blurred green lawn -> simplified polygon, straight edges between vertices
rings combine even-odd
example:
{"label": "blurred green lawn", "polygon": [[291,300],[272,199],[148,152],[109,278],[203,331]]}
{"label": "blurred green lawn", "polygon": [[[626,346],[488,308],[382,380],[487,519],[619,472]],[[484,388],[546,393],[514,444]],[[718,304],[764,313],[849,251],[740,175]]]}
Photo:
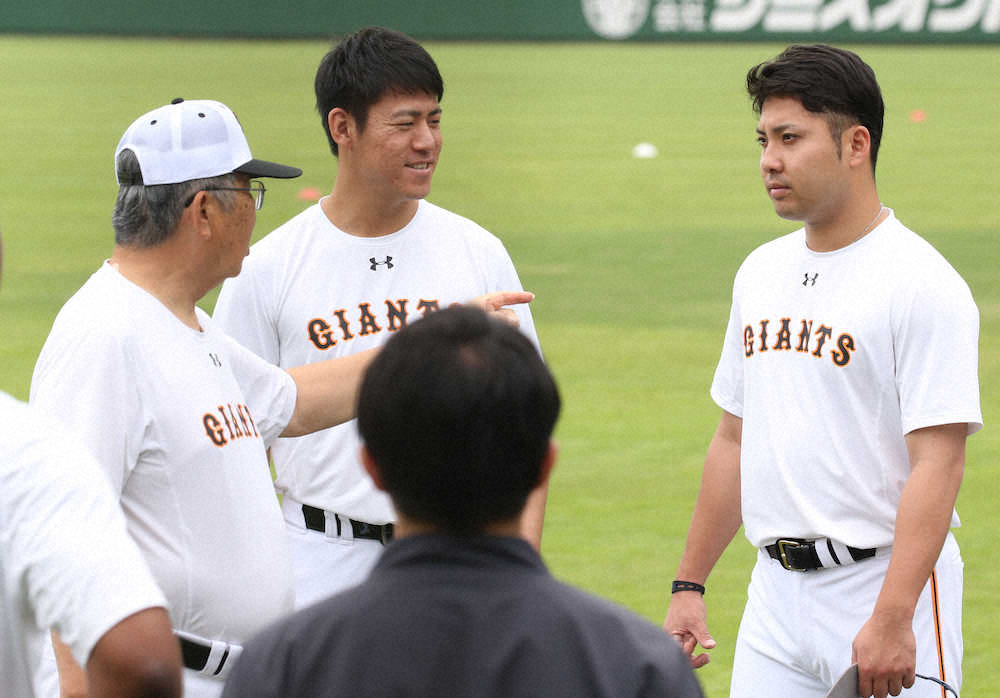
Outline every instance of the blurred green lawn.
{"label": "blurred green lawn", "polygon": [[[562,453],[551,491],[543,554],[556,575],[624,604],[661,623],[697,488],[701,460],[720,413],[707,395],[727,317],[732,275],[749,249],[794,227],[774,216],[758,178],[753,116],[742,88],[746,69],[782,48],[765,44],[511,44],[429,43],[445,77],[444,152],[431,199],[480,223],[504,239],[527,287],[538,295],[533,307],[543,348],[564,392],[565,410],[558,432]],[[0,37],[0,226],[6,247],[1,298],[0,387],[26,399],[33,363],[59,307],[111,251],[110,211],[115,195],[112,153],[123,130],[138,114],[178,97],[221,99],[238,112],[256,156],[299,165],[306,171],[299,181],[274,183],[257,221],[257,238],[309,204],[296,198],[301,188],[329,189],[336,169],[312,105],[312,78],[326,43]],[[969,282],[982,312],[981,387],[987,428],[969,441],[968,468],[958,507],[966,525],[957,532],[966,560],[964,697],[987,696],[1000,681],[997,578],[1000,559],[993,543],[1000,443],[994,426],[1000,416],[1000,279],[998,179],[1000,104],[995,95],[1000,53],[993,47],[864,46],[858,49],[880,75],[888,110],[879,167],[880,194],[902,220],[941,249]],[[732,649],[754,552],[740,535],[709,579],[709,621],[718,643],[713,662],[699,673],[708,696],[727,695]],[[658,146],[658,159],[635,160],[630,149],[641,140]],[[918,108],[927,118],[910,120]]]}

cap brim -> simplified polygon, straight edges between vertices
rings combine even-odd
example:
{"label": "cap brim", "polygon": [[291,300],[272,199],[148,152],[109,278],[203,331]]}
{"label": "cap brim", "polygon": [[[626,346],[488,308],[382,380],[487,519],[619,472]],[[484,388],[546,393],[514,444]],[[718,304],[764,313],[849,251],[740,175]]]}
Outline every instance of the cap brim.
{"label": "cap brim", "polygon": [[236,173],[243,174],[252,177],[291,178],[301,177],[302,169],[267,161],[257,159],[253,159],[233,170]]}

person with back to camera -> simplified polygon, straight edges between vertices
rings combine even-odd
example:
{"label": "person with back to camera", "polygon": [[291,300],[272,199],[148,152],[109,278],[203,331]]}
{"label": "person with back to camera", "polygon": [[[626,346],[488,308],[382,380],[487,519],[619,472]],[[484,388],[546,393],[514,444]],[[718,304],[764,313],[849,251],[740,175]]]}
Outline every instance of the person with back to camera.
{"label": "person with back to camera", "polygon": [[271,627],[249,643],[227,684],[225,698],[297,697],[340,695],[432,697],[540,696],[569,698],[647,696],[697,697],[703,695],[681,649],[653,624],[620,607],[554,580],[531,545],[521,537],[520,518],[529,497],[547,482],[557,455],[551,435],[561,406],[556,384],[533,344],[519,331],[472,308],[449,308],[407,326],[392,337],[366,373],[359,400],[358,424],[363,444],[362,461],[376,485],[390,495],[398,513],[397,534],[364,583],[303,610]]}

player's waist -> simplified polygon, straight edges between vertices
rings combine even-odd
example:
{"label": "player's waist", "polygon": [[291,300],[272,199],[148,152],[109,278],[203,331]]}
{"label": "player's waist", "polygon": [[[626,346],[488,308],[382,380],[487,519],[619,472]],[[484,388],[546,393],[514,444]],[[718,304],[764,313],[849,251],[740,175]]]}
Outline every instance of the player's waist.
{"label": "player's waist", "polygon": [[390,522],[382,523],[371,523],[340,513],[305,504],[286,494],[282,501],[282,511],[285,521],[297,527],[321,533],[331,538],[369,540],[377,541],[385,544],[392,540],[394,533],[394,524]]}
{"label": "player's waist", "polygon": [[[273,488],[283,496],[290,496],[298,502],[328,511],[336,512],[357,520],[378,524],[395,521],[396,513],[389,496],[377,488],[358,462],[334,458],[326,462],[319,462],[310,457],[300,459],[297,454],[278,454],[272,449],[276,477]],[[344,448],[355,453],[359,452],[360,445],[349,445]]]}
{"label": "player's waist", "polygon": [[761,551],[776,561],[787,570],[807,572],[820,569],[846,566],[883,556],[891,553],[891,546],[864,548],[850,546],[830,538],[806,539],[788,536],[779,538],[772,543],[760,546]]}

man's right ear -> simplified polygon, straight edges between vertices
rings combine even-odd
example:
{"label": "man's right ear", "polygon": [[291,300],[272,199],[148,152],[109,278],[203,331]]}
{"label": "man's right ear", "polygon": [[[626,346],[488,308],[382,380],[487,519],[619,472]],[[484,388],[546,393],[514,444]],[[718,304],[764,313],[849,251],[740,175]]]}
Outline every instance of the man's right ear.
{"label": "man's right ear", "polygon": [[327,116],[327,122],[330,132],[331,137],[337,144],[339,149],[355,137],[357,132],[355,120],[350,114],[340,107],[331,110]]}
{"label": "man's right ear", "polygon": [[377,489],[381,491],[386,491],[385,486],[377,465],[366,445],[362,445],[361,450],[361,461],[366,471],[371,478]]}

